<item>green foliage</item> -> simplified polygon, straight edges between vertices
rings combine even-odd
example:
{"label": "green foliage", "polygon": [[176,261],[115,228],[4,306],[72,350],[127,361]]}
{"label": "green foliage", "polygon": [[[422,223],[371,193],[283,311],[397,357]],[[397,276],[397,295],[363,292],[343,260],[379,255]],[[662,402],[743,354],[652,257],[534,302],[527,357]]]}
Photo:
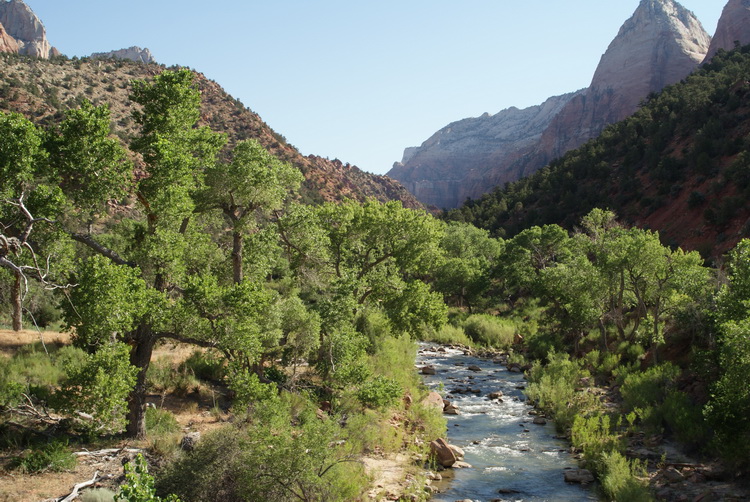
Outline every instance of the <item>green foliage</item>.
{"label": "green foliage", "polygon": [[213,381],[218,382],[223,380],[226,375],[226,360],[215,351],[211,350],[195,350],[187,359],[180,364],[178,371],[190,372],[197,378],[204,381]]}
{"label": "green foliage", "polygon": [[654,500],[644,479],[648,475],[645,466],[636,460],[627,460],[620,451],[610,451],[602,454],[601,460],[603,474],[600,478],[602,489],[609,500],[620,502],[650,502]]}
{"label": "green foliage", "polygon": [[663,419],[661,407],[669,392],[673,383],[680,373],[680,369],[671,363],[666,363],[662,365],[651,367],[644,371],[631,373],[625,377],[620,392],[624,401],[624,407],[626,411],[636,411],[646,423],[656,427],[660,426]]}
{"label": "green foliage", "polygon": [[184,364],[176,366],[168,356],[154,361],[150,364],[146,374],[146,383],[149,390],[153,392],[164,394],[171,393],[182,398],[186,396],[199,385],[194,373]]}
{"label": "green foliage", "polygon": [[529,384],[525,392],[531,401],[546,413],[554,417],[558,430],[563,431],[572,426],[576,417],[581,416],[598,407],[598,402],[593,395],[576,391],[581,378],[588,376],[588,372],[582,369],[579,361],[571,360],[567,354],[555,353],[549,353],[546,366],[537,361],[533,365],[528,376]]}
{"label": "green foliage", "polygon": [[361,385],[357,393],[357,397],[363,405],[374,408],[383,408],[392,404],[401,397],[403,391],[400,385],[391,379],[378,375]]}
{"label": "green foliage", "polygon": [[234,406],[238,409],[246,408],[247,406],[259,403],[267,404],[274,401],[277,397],[278,391],[275,384],[269,383],[261,383],[256,373],[253,373],[248,369],[237,364],[230,364],[228,376],[228,382],[229,388],[235,393],[234,402]]}
{"label": "green foliage", "polygon": [[49,472],[60,472],[72,470],[76,466],[77,462],[76,457],[69,451],[67,441],[59,440],[52,440],[39,446],[36,446],[15,459],[12,464],[15,468],[26,474]]}
{"label": "green foliage", "polygon": [[129,347],[121,343],[114,343],[100,347],[98,351],[87,356],[83,364],[66,364],[66,378],[61,385],[58,400],[62,409],[72,413],[82,411],[91,415],[94,420],[82,424],[83,428],[100,433],[120,432],[126,425],[125,415],[127,398],[135,385],[137,369],[129,363]]}
{"label": "green foliage", "polygon": [[516,329],[515,322],[484,314],[474,314],[469,317],[462,323],[462,327],[467,336],[475,343],[485,346],[507,349],[513,344]]}
{"label": "green foliage", "polygon": [[422,337],[423,340],[443,344],[458,344],[468,346],[472,346],[474,342],[468,337],[462,327],[453,326],[452,324],[446,324],[437,330],[433,329],[425,330]]}
{"label": "green foliage", "polygon": [[258,409],[249,422],[241,426],[226,426],[205,435],[193,451],[167,466],[159,480],[159,491],[174,492],[187,501],[212,500],[261,500],[288,501],[294,500],[333,501],[356,500],[360,495],[364,480],[361,466],[356,462],[343,441],[344,433],[336,419],[317,419],[313,407],[308,405],[297,410],[294,422],[290,421],[292,409],[290,400],[282,398],[262,410]]}
{"label": "green foliage", "polygon": [[148,473],[148,469],[146,461],[140,452],[133,461],[125,464],[125,477],[126,481],[119,489],[113,500],[120,502],[180,502],[180,499],[174,495],[170,495],[165,498],[157,496],[154,487],[154,478]]}
{"label": "green foliage", "polygon": [[81,502],[114,502],[115,492],[105,488],[96,488],[92,489],[86,490],[80,494],[80,498]]}
{"label": "green foliage", "polygon": [[179,431],[180,427],[174,415],[168,410],[150,407],[146,411],[146,427],[149,433],[157,436],[171,434]]}

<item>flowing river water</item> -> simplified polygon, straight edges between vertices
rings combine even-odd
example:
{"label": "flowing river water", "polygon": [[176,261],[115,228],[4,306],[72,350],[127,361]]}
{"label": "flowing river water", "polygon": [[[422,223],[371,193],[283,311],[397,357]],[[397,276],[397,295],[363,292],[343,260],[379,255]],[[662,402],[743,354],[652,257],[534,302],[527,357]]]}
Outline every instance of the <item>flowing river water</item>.
{"label": "flowing river water", "polygon": [[[553,422],[542,425],[534,424],[533,408],[527,404],[522,390],[526,383],[522,374],[509,371],[505,366],[492,361],[465,355],[463,351],[422,344],[416,361],[419,366],[432,365],[436,370],[436,375],[424,375],[425,384],[456,405],[460,414],[448,417],[447,442],[464,449],[466,461],[472,468],[448,469],[442,472],[443,481],[433,485],[441,491],[431,499],[438,502],[471,501],[593,501],[598,499],[591,489],[564,482],[563,471],[577,467],[566,441],[557,437]],[[498,391],[503,393],[502,402],[488,399],[488,394]],[[469,366],[477,366],[481,371],[468,370]]]}

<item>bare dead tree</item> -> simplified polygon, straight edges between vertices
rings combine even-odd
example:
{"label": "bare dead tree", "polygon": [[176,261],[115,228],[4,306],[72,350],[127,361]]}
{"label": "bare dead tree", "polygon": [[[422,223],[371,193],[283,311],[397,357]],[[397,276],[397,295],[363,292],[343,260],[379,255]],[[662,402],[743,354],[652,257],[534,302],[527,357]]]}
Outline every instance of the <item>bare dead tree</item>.
{"label": "bare dead tree", "polygon": [[[30,277],[42,283],[46,289],[50,290],[73,287],[73,285],[60,285],[49,280],[50,270],[50,259],[45,260],[44,267],[41,266],[38,257],[29,240],[35,224],[40,223],[54,224],[49,218],[35,218],[27,207],[24,200],[27,193],[23,192],[17,199],[5,199],[3,203],[16,208],[18,212],[20,225],[14,230],[12,224],[6,225],[0,222],[0,266],[11,271],[15,278],[12,288],[12,329],[19,332],[22,328],[23,301],[28,293],[28,281]],[[22,257],[23,252],[29,252],[31,265],[24,265]]]}

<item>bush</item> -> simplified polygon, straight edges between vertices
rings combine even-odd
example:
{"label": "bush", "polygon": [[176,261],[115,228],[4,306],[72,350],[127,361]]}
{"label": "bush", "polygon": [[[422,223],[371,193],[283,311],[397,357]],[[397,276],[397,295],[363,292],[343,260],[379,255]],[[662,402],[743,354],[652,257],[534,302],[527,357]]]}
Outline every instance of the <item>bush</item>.
{"label": "bush", "polygon": [[357,395],[358,400],[365,406],[373,408],[382,408],[390,405],[399,399],[403,391],[401,387],[398,383],[391,379],[379,375],[361,385]]}
{"label": "bush", "polygon": [[156,408],[148,407],[146,411],[146,428],[149,434],[160,435],[175,433],[179,431],[180,427],[174,415],[167,410]]}
{"label": "bush", "polygon": [[619,451],[613,451],[602,455],[603,472],[600,478],[602,489],[609,500],[620,502],[649,502],[654,500],[645,483],[638,477],[646,477],[646,471],[642,464],[634,460],[629,462]]}
{"label": "bush", "polygon": [[226,370],[225,359],[219,354],[213,351],[196,350],[178,367],[178,371],[185,373],[189,372],[197,378],[206,381],[222,381],[226,375]]}
{"label": "bush", "polygon": [[620,389],[624,402],[625,411],[636,411],[646,424],[656,427],[660,426],[663,419],[663,411],[660,406],[666,398],[674,381],[680,375],[680,368],[670,363],[651,367],[644,371],[631,373],[626,376]]}
{"label": "bush", "polygon": [[77,465],[76,457],[68,449],[67,441],[54,440],[39,447],[35,447],[16,459],[12,464],[16,468],[24,473],[59,472],[71,470]]}
{"label": "bush", "polygon": [[550,353],[548,357],[549,363],[544,366],[539,362],[535,362],[529,374],[529,384],[525,392],[530,399],[542,410],[555,418],[557,429],[563,432],[572,425],[576,416],[583,415],[599,406],[598,400],[591,394],[583,392],[575,392],[581,378],[590,375],[581,368],[579,362],[570,360],[567,354]]}
{"label": "bush", "polygon": [[457,344],[467,346],[471,346],[475,343],[466,335],[463,328],[454,326],[450,324],[446,324],[438,330],[432,329],[426,329],[423,333],[423,340],[441,344]]}
{"label": "bush", "polygon": [[174,495],[170,495],[164,499],[156,495],[154,487],[154,478],[149,474],[146,462],[141,453],[132,462],[128,462],[125,466],[125,474],[126,482],[119,489],[115,497],[115,501],[130,502],[180,502],[180,499]]}
{"label": "bush", "polygon": [[169,358],[165,357],[152,362],[147,370],[146,381],[147,386],[150,391],[164,394],[171,393],[179,397],[185,397],[193,390],[199,387],[199,383],[191,369],[184,362],[182,365],[176,366]]}
{"label": "bush", "polygon": [[469,316],[463,324],[463,329],[470,339],[479,344],[499,348],[507,348],[511,346],[514,340],[516,330],[515,323],[485,314],[477,314]]}
{"label": "bush", "polygon": [[80,498],[79,496],[81,502],[115,502],[115,492],[105,488],[94,488],[96,489],[87,490],[81,493]]}
{"label": "bush", "polygon": [[83,411],[93,416],[92,422],[82,422],[82,428],[90,432],[103,432],[112,433],[121,431],[126,425],[125,415],[128,396],[135,384],[138,369],[129,363],[129,347],[121,342],[102,347],[96,353],[86,356],[83,363],[69,361],[65,366],[67,376],[56,396],[57,401],[62,409],[69,412]]}

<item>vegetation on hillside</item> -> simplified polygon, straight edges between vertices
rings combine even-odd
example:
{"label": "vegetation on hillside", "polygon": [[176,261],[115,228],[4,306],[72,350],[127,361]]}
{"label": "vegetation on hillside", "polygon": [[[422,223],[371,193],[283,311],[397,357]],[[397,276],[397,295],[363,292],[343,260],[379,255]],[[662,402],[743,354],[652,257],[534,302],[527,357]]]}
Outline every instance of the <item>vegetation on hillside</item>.
{"label": "vegetation on hillside", "polygon": [[717,256],[731,248],[742,238],[750,235],[748,198],[750,186],[750,148],[748,122],[750,113],[750,46],[728,52],[722,52],[682,82],[668,87],[649,98],[632,117],[610,126],[597,138],[558,159],[529,177],[497,189],[446,214],[446,219],[468,222],[491,231],[496,236],[511,237],[533,225],[558,224],[571,230],[585,214],[597,207],[613,209],[626,222],[659,230],[666,243],[698,250],[705,256]]}

